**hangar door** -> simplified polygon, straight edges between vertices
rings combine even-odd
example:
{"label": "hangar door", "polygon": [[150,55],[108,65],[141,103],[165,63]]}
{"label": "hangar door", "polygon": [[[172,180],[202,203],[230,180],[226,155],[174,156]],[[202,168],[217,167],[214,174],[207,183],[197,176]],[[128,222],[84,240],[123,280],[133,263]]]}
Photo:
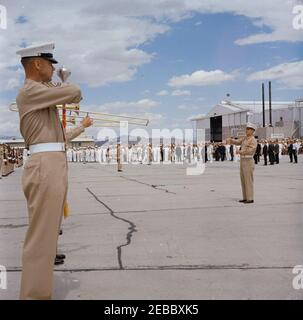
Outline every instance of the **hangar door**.
{"label": "hangar door", "polygon": [[216,116],[210,118],[210,127],[211,137],[211,141],[217,142],[221,142],[222,140],[222,116]]}

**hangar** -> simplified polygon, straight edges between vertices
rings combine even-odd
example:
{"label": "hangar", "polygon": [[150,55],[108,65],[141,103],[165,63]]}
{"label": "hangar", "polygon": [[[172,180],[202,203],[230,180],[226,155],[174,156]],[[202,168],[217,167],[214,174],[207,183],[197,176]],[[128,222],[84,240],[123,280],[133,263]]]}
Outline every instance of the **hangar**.
{"label": "hangar", "polygon": [[263,101],[231,101],[227,95],[227,98],[216,105],[205,115],[191,118],[195,131],[201,129],[205,129],[205,140],[208,141],[220,142],[229,137],[239,137],[245,135],[245,127],[247,122],[252,122],[258,126],[256,136],[261,139],[280,138],[289,138],[287,137],[299,138],[303,137],[303,99],[299,99],[295,101],[272,101],[270,106],[265,106],[263,113]]}

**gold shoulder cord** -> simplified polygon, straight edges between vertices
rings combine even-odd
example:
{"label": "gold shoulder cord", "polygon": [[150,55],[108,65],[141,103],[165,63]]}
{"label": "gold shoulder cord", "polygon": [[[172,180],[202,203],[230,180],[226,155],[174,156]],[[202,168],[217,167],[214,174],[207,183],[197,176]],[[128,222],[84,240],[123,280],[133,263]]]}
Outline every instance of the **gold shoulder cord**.
{"label": "gold shoulder cord", "polygon": [[57,82],[58,83],[50,82],[42,82],[42,84],[48,87],[60,87],[62,84],[63,83]]}

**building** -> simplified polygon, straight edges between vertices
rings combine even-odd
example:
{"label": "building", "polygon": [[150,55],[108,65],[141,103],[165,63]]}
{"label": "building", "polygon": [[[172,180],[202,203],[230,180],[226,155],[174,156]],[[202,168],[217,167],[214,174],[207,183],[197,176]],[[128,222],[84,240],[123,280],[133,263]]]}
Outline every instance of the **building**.
{"label": "building", "polygon": [[0,137],[0,144],[5,144],[11,147],[12,148],[24,148],[24,140],[20,138],[16,138],[12,137],[13,138],[5,138],[1,139]]}
{"label": "building", "polygon": [[95,145],[95,141],[93,138],[93,137],[85,135],[86,134],[81,134],[81,135],[74,139],[68,143],[68,146],[73,148],[90,147],[94,147]]}
{"label": "building", "polygon": [[[73,140],[69,143],[68,144],[69,147],[74,147],[78,148],[83,147],[88,147],[95,146],[95,140],[91,137],[83,134]],[[0,139],[0,144],[6,144],[11,147],[16,148],[25,148],[25,144],[23,139],[21,138],[12,138],[6,139]]]}
{"label": "building", "polygon": [[292,102],[284,101],[272,101],[272,125],[270,125],[270,117],[268,103],[265,107],[265,127],[263,127],[263,114],[262,101],[233,101],[226,99],[212,108],[206,115],[196,117],[191,119],[197,133],[199,129],[205,129],[205,141],[212,141],[219,142],[224,140],[229,137],[237,137],[244,136],[246,123],[251,122],[258,126],[256,136],[261,139],[280,138],[285,138],[289,137],[298,138],[303,137],[303,98]]}

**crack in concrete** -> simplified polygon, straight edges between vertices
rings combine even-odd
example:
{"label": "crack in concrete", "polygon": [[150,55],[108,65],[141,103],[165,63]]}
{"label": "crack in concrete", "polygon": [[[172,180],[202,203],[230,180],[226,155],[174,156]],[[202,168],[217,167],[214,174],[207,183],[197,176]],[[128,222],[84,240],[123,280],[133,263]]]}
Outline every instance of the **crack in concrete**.
{"label": "crack in concrete", "polygon": [[[293,270],[293,266],[251,266],[248,264],[241,264],[239,265],[174,265],[152,266],[146,266],[126,267],[122,269],[122,270],[127,271],[158,271],[181,270],[203,270],[207,271],[212,270],[218,271],[223,270]],[[66,272],[84,272],[107,271],[121,271],[122,268],[108,267],[102,268],[75,268],[63,269],[55,268],[55,271]],[[22,271],[22,267],[11,267],[7,268],[7,272],[18,272]]]}
{"label": "crack in concrete", "polygon": [[[177,211],[192,210],[203,210],[212,209],[233,208],[243,208],[243,204],[238,204],[234,205],[225,205],[197,207],[189,207],[169,208],[151,209],[131,210],[127,211],[127,210],[117,211],[114,213],[118,214],[139,213],[163,212]],[[291,203],[279,203],[274,205],[272,204],[266,204],[260,203],[260,206],[265,207],[277,207],[285,205],[299,205],[303,204],[303,202],[293,202]],[[89,213],[85,215],[93,215],[106,214],[108,213]],[[254,207],[259,207],[255,202]]]}
{"label": "crack in concrete", "polygon": [[[211,209],[232,208],[243,208],[243,204],[235,203],[235,205],[224,205],[196,207],[190,207],[170,208],[150,209],[132,210],[126,211],[128,210],[117,211],[114,213],[118,214],[139,213],[161,212],[169,211],[194,210],[199,210],[204,209],[202,210]],[[270,208],[277,207],[291,205],[303,205],[303,202],[297,202],[277,203],[273,204],[260,203],[256,202],[258,203],[254,203],[254,208],[259,207],[272,207]],[[109,213],[103,212],[105,213],[95,212],[97,213],[74,214],[74,216],[79,216],[90,215],[94,216],[95,215],[100,215],[104,214],[105,215]],[[0,220],[17,220],[26,219],[29,217],[23,216],[25,217],[3,218],[0,217]],[[115,196],[119,198],[119,195]],[[235,202],[237,201],[236,199]]]}
{"label": "crack in concrete", "polygon": [[28,224],[21,224],[19,225],[9,224],[7,225],[0,225],[0,229],[13,229],[22,228],[28,226]]}
{"label": "crack in concrete", "polygon": [[164,191],[164,192],[176,195],[176,193],[168,190],[169,189],[158,188],[161,186],[165,186],[163,185],[157,185],[145,183],[137,180],[136,179],[128,178],[125,176],[119,176],[122,178],[126,180],[134,182],[148,186],[160,191]]}
{"label": "crack in concrete", "polygon": [[86,188],[89,193],[95,198],[95,200],[102,204],[109,212],[112,217],[118,220],[120,220],[130,225],[131,226],[127,229],[129,230],[126,236],[127,243],[119,245],[117,248],[117,254],[118,258],[119,270],[123,270],[125,269],[123,265],[122,258],[122,248],[127,246],[131,244],[131,239],[134,232],[137,232],[136,225],[132,222],[128,220],[117,216],[113,210],[112,208],[111,208],[105,203],[101,200],[88,188]]}

